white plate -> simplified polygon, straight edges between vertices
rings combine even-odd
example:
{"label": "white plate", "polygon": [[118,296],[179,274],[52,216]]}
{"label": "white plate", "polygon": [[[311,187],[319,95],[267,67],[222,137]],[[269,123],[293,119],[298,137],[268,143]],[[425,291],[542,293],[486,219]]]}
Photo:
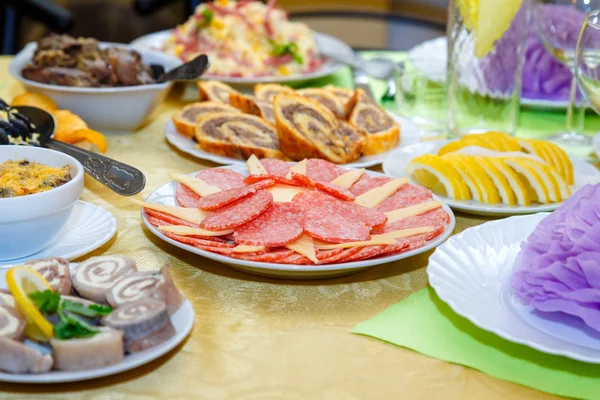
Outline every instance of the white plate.
{"label": "white plate", "polygon": [[[171,119],[165,126],[165,136],[168,142],[174,146],[179,150],[194,156],[200,159],[207,160],[220,164],[229,165],[245,165],[245,161],[233,158],[213,154],[197,148],[195,141],[178,133]],[[401,125],[401,138],[398,147],[403,147],[419,142],[421,138],[421,132],[417,125],[413,122],[389,112],[390,116]],[[396,149],[393,149],[386,152],[374,155],[361,157],[353,163],[344,164],[344,167],[353,168],[365,168],[381,164]]]}
{"label": "white plate", "polygon": [[85,202],[79,200],[76,202],[72,212],[65,226],[59,235],[46,247],[40,251],[27,257],[0,262],[0,266],[13,265],[26,262],[27,260],[51,257],[59,257],[70,260],[88,253],[100,247],[111,239],[115,234],[117,230],[117,221],[111,213],[101,207]]}
{"label": "white plate", "polygon": [[520,243],[528,237],[547,213],[525,216],[520,216],[489,222],[466,230],[456,235],[437,248],[430,258],[427,270],[429,281],[439,297],[451,307],[456,313],[466,318],[479,327],[510,341],[522,344],[546,353],[565,356],[577,360],[592,363],[600,363],[600,334],[586,327],[580,319],[558,313],[540,313],[527,306],[521,304],[512,297],[509,280],[515,258],[520,249]]}
{"label": "white plate", "polygon": [[[194,322],[195,316],[193,308],[190,302],[185,298],[182,305],[170,318],[176,332],[174,336],[159,345],[135,354],[126,355],[123,362],[111,366],[85,371],[53,371],[41,374],[13,374],[0,372],[0,382],[46,384],[81,381],[99,378],[112,375],[135,368],[148,363],[160,357],[170,351],[178,345],[187,337],[191,330]],[[0,288],[6,289],[7,285],[5,279],[5,275],[8,268],[3,268],[0,272]],[[71,271],[75,270],[77,264],[70,264]]]}
{"label": "white plate", "polygon": [[[505,204],[490,205],[477,202],[473,200],[468,201],[454,200],[448,198],[442,197],[443,201],[447,203],[453,209],[472,214],[501,216],[527,214],[553,211],[563,203],[541,204],[536,204],[529,206],[509,206]],[[424,154],[436,154],[439,149],[444,145],[452,141],[452,140],[439,141],[418,143],[404,148],[399,149],[392,153],[383,163],[383,171],[388,175],[395,177],[407,177],[406,172],[408,165],[414,158]],[[571,158],[574,170],[575,185],[570,189],[574,192],[581,187],[589,183],[596,183],[600,182],[600,171],[590,164],[578,158]]]}
{"label": "white plate", "polygon": [[594,136],[593,141],[593,148],[596,155],[600,158],[600,133],[598,133]]}
{"label": "white plate", "polygon": [[[345,65],[328,58],[320,69],[314,72],[302,75],[280,76],[246,77],[238,77],[216,76],[208,74],[203,75],[202,79],[211,79],[218,80],[225,83],[236,85],[236,84],[247,85],[261,83],[276,83],[297,82],[319,78],[334,74]],[[171,30],[165,30],[141,36],[130,43],[131,46],[141,51],[152,50],[160,50],[171,34]],[[350,46],[338,38],[318,32],[313,32],[317,43],[321,42],[325,42],[331,45],[332,44],[337,48],[344,49],[345,54],[348,50],[352,52]]]}
{"label": "white plate", "polygon": [[[259,275],[279,278],[300,279],[313,279],[345,275],[377,265],[391,262],[406,258],[425,252],[437,246],[446,240],[451,234],[455,226],[455,219],[454,215],[448,206],[443,204],[443,209],[450,215],[450,220],[445,229],[440,235],[426,243],[423,247],[410,251],[398,254],[374,259],[352,262],[333,264],[307,266],[258,262],[236,259],[221,255],[178,242],[167,237],[149,223],[143,210],[141,210],[142,219],[147,228],[159,238],[173,245],[188,251],[225,264],[240,270]],[[178,183],[174,180],[160,187],[146,198],[146,202],[176,206],[175,193]],[[247,169],[243,164],[226,167],[243,175],[248,175]],[[371,176],[383,176],[383,174],[367,170],[366,172]],[[193,176],[197,173],[193,173],[189,176]]]}
{"label": "white plate", "polygon": [[[428,80],[439,83],[445,83],[447,79],[447,37],[439,37],[434,39],[426,41],[416,46],[409,51],[408,56],[412,63]],[[554,109],[559,110],[566,109],[569,105],[569,100],[547,100],[541,99],[521,98],[521,105],[533,108],[546,109]]]}

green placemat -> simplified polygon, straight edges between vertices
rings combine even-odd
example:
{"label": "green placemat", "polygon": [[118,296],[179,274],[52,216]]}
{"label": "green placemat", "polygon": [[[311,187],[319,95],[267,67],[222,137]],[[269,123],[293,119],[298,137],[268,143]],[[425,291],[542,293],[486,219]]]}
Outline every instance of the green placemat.
{"label": "green placemat", "polygon": [[477,327],[466,319],[456,314],[443,302],[437,296],[432,288],[428,287],[393,305],[377,316],[356,326],[352,332],[374,337],[424,354],[439,359],[473,368],[495,377],[553,394],[571,397],[590,399],[600,399],[600,366],[575,361],[564,357],[549,355],[532,349],[528,347],[510,342]]}
{"label": "green placemat", "polygon": [[[564,130],[566,122],[566,109],[548,110],[538,109],[527,107],[522,107],[520,115],[517,136],[535,139],[542,139],[555,133]],[[339,72],[331,76],[304,83],[301,86],[324,86],[328,84],[333,84],[337,86],[352,88],[353,84],[352,74],[349,68],[344,68]],[[401,61],[406,58],[406,52],[394,51],[368,51],[361,53],[363,57],[368,58],[378,56],[385,57],[397,62]],[[587,112],[585,122],[585,131],[589,134],[593,134],[600,130],[600,117],[591,110]],[[384,93],[386,86],[385,82],[372,79],[370,84],[374,97],[379,100]]]}

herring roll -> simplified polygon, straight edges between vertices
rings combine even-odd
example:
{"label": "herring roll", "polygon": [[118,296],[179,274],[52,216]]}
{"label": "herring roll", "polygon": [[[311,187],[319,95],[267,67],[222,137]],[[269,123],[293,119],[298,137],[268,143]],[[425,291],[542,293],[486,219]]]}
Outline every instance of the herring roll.
{"label": "herring roll", "polygon": [[170,320],[166,305],[164,301],[154,298],[142,298],[142,299],[125,303],[116,309],[102,320],[103,324],[123,332],[124,336],[124,343],[126,351],[130,353],[138,352],[148,348],[153,347],[167,340],[175,334],[175,330]]}
{"label": "herring roll", "polygon": [[79,264],[72,278],[73,286],[80,295],[85,298],[98,303],[106,303],[106,291],[111,287],[122,277],[136,271],[136,265],[134,260],[127,256],[123,255],[108,255],[106,256],[93,257]]}
{"label": "herring roll", "polygon": [[44,355],[37,350],[20,342],[6,338],[0,336],[0,370],[12,373],[44,373],[50,371],[53,365],[53,358],[49,355]]}
{"label": "herring roll", "polygon": [[230,105],[244,113],[258,116],[264,119],[274,125],[275,123],[272,102],[260,101],[253,97],[245,94],[235,92],[230,94]]}
{"label": "herring roll", "polygon": [[207,100],[227,104],[229,104],[229,94],[236,91],[233,88],[221,82],[217,81],[200,81],[197,83],[198,89],[199,87],[200,100],[203,101]]}
{"label": "herring roll", "polygon": [[50,340],[56,369],[66,371],[87,370],[94,369],[116,364],[122,362],[124,358],[123,347],[123,333],[120,331],[103,327],[98,333],[93,336],[86,338],[80,338],[63,340],[54,338]]}
{"label": "herring roll", "polygon": [[14,308],[16,307],[16,302],[10,291],[4,289],[0,289],[0,306],[3,305]]}
{"label": "herring roll", "polygon": [[315,100],[330,110],[339,118],[345,118],[346,115],[345,102],[339,99],[335,94],[328,90],[324,88],[307,88],[303,89],[297,90],[297,93],[304,97],[309,98]]}
{"label": "herring roll", "polygon": [[4,305],[0,305],[0,337],[16,340],[20,340],[23,338],[23,334],[25,327],[26,323],[22,316],[13,308]]}
{"label": "herring roll", "polygon": [[187,105],[179,112],[173,116],[173,122],[178,132],[184,136],[192,138],[194,135],[197,119],[201,116],[206,114],[220,112],[239,112],[238,108],[222,103],[210,101],[198,102]]}
{"label": "herring roll", "polygon": [[72,285],[69,266],[69,262],[67,260],[60,258],[45,258],[47,259],[33,260],[29,261],[25,265],[30,268],[35,270],[46,279],[54,292],[58,292],[62,295],[69,295],[72,289]]}
{"label": "herring roll", "polygon": [[265,102],[272,103],[273,99],[275,95],[282,92],[293,93],[294,91],[291,87],[284,85],[273,83],[269,83],[265,84],[256,84],[254,87],[254,95],[257,100],[261,102]]}

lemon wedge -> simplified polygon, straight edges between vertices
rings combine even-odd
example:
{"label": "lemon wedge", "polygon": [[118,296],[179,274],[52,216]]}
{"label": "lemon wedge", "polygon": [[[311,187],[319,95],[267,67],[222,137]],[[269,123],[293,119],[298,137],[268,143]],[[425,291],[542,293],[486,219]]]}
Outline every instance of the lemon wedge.
{"label": "lemon wedge", "polygon": [[568,185],[572,185],[574,181],[573,168],[571,161],[565,151],[559,146],[551,142],[540,140],[518,139],[519,144],[525,152],[535,155],[547,162],[549,164],[561,175]]}
{"label": "lemon wedge", "polygon": [[[476,4],[476,15],[474,27],[475,47],[475,55],[479,58],[485,57],[494,47],[495,42],[502,37],[504,33],[508,30],[514,18],[522,5],[523,0],[479,0]],[[470,11],[471,15],[474,12]]]}
{"label": "lemon wedge", "polygon": [[504,163],[501,159],[497,158],[491,158],[490,161],[505,178],[513,193],[516,199],[516,204],[523,206],[527,206],[531,205],[532,199],[528,192],[527,187],[517,173]]}
{"label": "lemon wedge", "polygon": [[503,203],[512,206],[517,205],[517,198],[512,188],[516,183],[512,181],[509,181],[501,170],[502,166],[497,164],[496,159],[483,157],[474,157],[475,162],[479,164],[485,171],[493,182],[498,191],[500,197]]}
{"label": "lemon wedge", "polygon": [[464,22],[465,27],[469,30],[473,30],[476,25],[477,21],[477,14],[478,0],[457,0],[456,3],[460,14]]}
{"label": "lemon wedge", "polygon": [[425,154],[412,160],[407,169],[408,175],[415,181],[421,185],[428,188],[437,194],[457,200],[470,200],[471,196],[469,188],[466,184],[457,170],[449,163],[440,157],[429,154]]}
{"label": "lemon wedge", "polygon": [[498,151],[509,152],[521,152],[521,147],[518,141],[509,135],[501,132],[492,131],[481,134],[481,138],[491,141],[495,146]]}
{"label": "lemon wedge", "polygon": [[17,311],[26,319],[25,335],[33,339],[40,341],[48,341],[53,335],[53,326],[43,315],[29,298],[27,294],[38,291],[52,290],[47,281],[37,272],[29,268],[22,266],[10,268],[6,274],[6,279],[9,290],[14,297],[17,304]]}
{"label": "lemon wedge", "polygon": [[484,203],[489,204],[497,204],[501,202],[499,192],[489,175],[481,165],[477,163],[475,157],[471,156],[467,156],[464,160],[471,172],[476,178],[480,186],[482,191],[483,199]]}
{"label": "lemon wedge", "polygon": [[480,134],[474,134],[466,136],[459,140],[451,142],[445,145],[440,148],[437,154],[441,156],[447,154],[456,152],[466,147],[470,147],[475,146],[480,147],[491,150],[496,150],[493,144],[486,140],[482,138]]}
{"label": "lemon wedge", "polygon": [[534,161],[534,160],[527,159],[524,161],[531,165],[542,179],[548,188],[550,200],[554,202],[559,202],[567,199],[571,195],[569,187],[565,181],[557,172],[553,167],[548,164]]}
{"label": "lemon wedge", "polygon": [[551,203],[550,195],[550,191],[544,180],[540,175],[541,172],[537,170],[526,160],[522,158],[515,158],[508,158],[501,160],[507,165],[514,170],[526,185],[530,196],[533,201],[537,201],[541,203]]}
{"label": "lemon wedge", "polygon": [[468,156],[457,154],[451,154],[453,153],[442,156],[442,158],[447,161],[454,166],[456,170],[461,176],[465,183],[468,187],[470,191],[472,198],[476,201],[481,202],[485,202],[482,189],[479,183],[478,177],[474,174],[466,160]]}

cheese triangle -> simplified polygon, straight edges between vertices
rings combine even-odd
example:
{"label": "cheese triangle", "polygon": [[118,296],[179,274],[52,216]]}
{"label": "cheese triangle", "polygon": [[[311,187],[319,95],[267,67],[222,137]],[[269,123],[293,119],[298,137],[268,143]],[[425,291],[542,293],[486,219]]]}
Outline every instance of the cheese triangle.
{"label": "cheese triangle", "polygon": [[387,224],[412,217],[426,212],[440,207],[442,206],[442,203],[438,201],[430,201],[423,203],[387,212],[385,214],[387,217]]}
{"label": "cheese triangle", "polygon": [[294,173],[303,175],[307,175],[307,159],[303,159],[303,160],[297,163],[291,167],[287,175],[286,176],[287,179],[292,179],[292,174]]}
{"label": "cheese triangle", "polygon": [[380,234],[370,236],[372,240],[377,239],[398,239],[413,236],[420,234],[429,233],[435,230],[435,228],[430,226],[426,226],[422,227],[409,228]]}
{"label": "cheese triangle", "polygon": [[232,249],[233,252],[238,253],[250,253],[261,252],[265,250],[267,248],[264,246],[260,246],[242,245],[238,245]]}
{"label": "cheese triangle", "polygon": [[254,175],[268,174],[265,168],[257,157],[253,154],[248,158],[246,162],[247,168],[249,172],[249,174]]}
{"label": "cheese triangle", "polygon": [[390,181],[381,186],[375,188],[356,197],[355,202],[356,203],[369,208],[373,208],[379,205],[397,191],[401,187],[409,181],[404,178],[398,178]]}
{"label": "cheese triangle", "polygon": [[204,236],[208,237],[217,236],[221,236],[232,233],[233,231],[232,229],[228,230],[215,231],[211,231],[199,228],[195,228],[181,225],[170,225],[166,226],[161,226],[157,227],[162,231],[171,233],[176,234],[182,236]]}
{"label": "cheese triangle", "polygon": [[365,169],[355,169],[347,172],[339,176],[330,183],[346,189],[350,189],[356,181],[358,181],[363,174],[365,173]]}
{"label": "cheese triangle", "polygon": [[396,244],[396,239],[408,237],[424,233],[428,233],[433,231],[434,227],[419,227],[415,228],[409,228],[377,235],[372,235],[370,240],[335,244],[330,244],[318,241],[314,244],[315,248],[322,250],[326,250],[357,247],[379,245],[391,245]]}
{"label": "cheese triangle", "polygon": [[308,189],[303,187],[294,186],[282,184],[277,184],[265,189],[273,195],[273,201],[278,202],[290,202],[296,194],[303,192],[308,191]]}
{"label": "cheese triangle", "polygon": [[220,188],[208,184],[202,180],[188,176],[189,175],[171,173],[169,176],[178,182],[183,184],[189,188],[197,194],[202,197],[222,191]]}
{"label": "cheese triangle", "polygon": [[310,260],[316,264],[320,263],[316,256],[315,248],[313,240],[310,236],[304,234],[295,241],[286,245],[285,247],[293,251],[306,257]]}
{"label": "cheese triangle", "polygon": [[137,200],[138,199],[130,199],[130,201],[145,208],[165,213],[170,215],[181,219],[191,223],[198,224],[208,216],[210,212],[196,208],[188,208],[180,207],[149,203]]}

